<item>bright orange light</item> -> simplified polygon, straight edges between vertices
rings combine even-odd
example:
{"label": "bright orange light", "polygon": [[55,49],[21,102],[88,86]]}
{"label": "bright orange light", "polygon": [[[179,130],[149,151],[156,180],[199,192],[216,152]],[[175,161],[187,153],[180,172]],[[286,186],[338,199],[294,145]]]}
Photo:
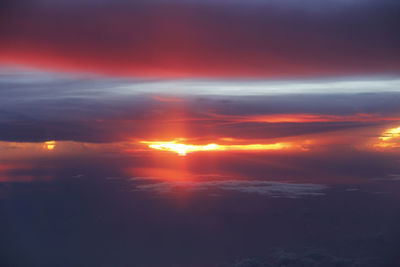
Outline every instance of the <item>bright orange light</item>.
{"label": "bright orange light", "polygon": [[56,141],[46,141],[43,146],[44,148],[48,150],[52,150],[54,149],[56,145]]}
{"label": "bright orange light", "polygon": [[358,113],[351,115],[335,115],[313,114],[264,114],[256,115],[240,116],[230,115],[212,114],[215,118],[225,120],[229,122],[238,123],[248,122],[265,123],[304,123],[327,122],[364,122],[387,121],[394,121],[400,120],[400,117],[393,117],[383,116],[375,114]]}
{"label": "bright orange light", "polygon": [[398,148],[400,147],[400,127],[396,127],[398,128],[392,128],[385,131],[379,138],[381,140],[379,143],[375,144],[374,145],[375,148],[383,149]]}
{"label": "bright orange light", "polygon": [[391,143],[381,142],[376,144],[373,146],[376,148],[386,149],[384,148],[399,148],[400,146],[400,145],[396,143]]}
{"label": "bright orange light", "polygon": [[156,141],[141,141],[141,143],[148,144],[149,147],[154,149],[168,151],[172,151],[177,153],[181,156],[185,156],[188,152],[202,151],[219,150],[220,150],[220,146],[216,144],[200,145],[189,145],[178,143],[175,141],[164,142]]}
{"label": "bright orange light", "polygon": [[394,138],[400,137],[400,127],[395,128],[389,129],[383,133],[381,137],[378,138],[382,140],[383,141],[387,141]]}
{"label": "bright orange light", "polygon": [[179,140],[169,141],[165,142],[161,141],[142,141],[139,143],[147,144],[150,148],[158,150],[174,152],[181,156],[185,156],[187,153],[199,151],[245,151],[268,150],[278,150],[290,148],[292,145],[289,143],[260,144],[234,145],[221,145],[212,143],[205,145],[196,145],[179,143],[180,138]]}

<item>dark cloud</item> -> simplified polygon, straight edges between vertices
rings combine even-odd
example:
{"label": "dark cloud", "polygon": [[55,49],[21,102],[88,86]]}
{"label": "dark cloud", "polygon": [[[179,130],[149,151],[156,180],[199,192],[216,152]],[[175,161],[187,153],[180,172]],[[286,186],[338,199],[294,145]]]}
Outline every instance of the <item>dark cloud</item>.
{"label": "dark cloud", "polygon": [[[398,212],[399,194],[375,195],[363,192],[365,184],[360,192],[345,192],[332,188],[324,197],[314,198],[266,198],[261,195],[232,192],[221,197],[210,197],[206,191],[195,194],[176,194],[170,198],[156,198],[144,192],[132,191],[129,185],[132,181],[124,179],[105,179],[110,173],[111,160],[99,161],[92,157],[84,161],[82,157],[74,161],[60,160],[57,166],[53,164],[53,179],[43,183],[0,183],[0,192],[5,190],[9,193],[0,197],[0,210],[6,219],[0,220],[2,237],[0,241],[1,253],[0,263],[5,266],[48,266],[52,265],[63,266],[79,265],[83,260],[86,266],[110,265],[115,266],[138,265],[151,266],[248,266],[255,263],[270,267],[293,266],[360,266],[394,266],[398,258]],[[398,184],[374,183],[371,187],[382,186],[387,189],[399,190]],[[39,239],[42,246],[36,246]],[[77,174],[85,174],[76,178]]]}
{"label": "dark cloud", "polygon": [[[184,158],[166,153],[144,151],[122,152],[126,147],[111,145],[64,144],[60,141],[54,151],[34,150],[34,145],[26,147],[18,142],[11,145],[15,148],[0,151],[0,211],[3,216],[0,220],[0,265],[5,266],[77,266],[84,262],[86,266],[192,266],[196,267],[211,266],[229,267],[255,263],[270,267],[293,266],[369,266],[395,266],[399,259],[399,184],[396,174],[400,174],[398,153],[369,152],[337,146],[321,151],[301,153],[264,153],[192,154]],[[175,193],[158,195],[153,191],[163,189],[172,189]],[[12,149],[22,152],[15,158]],[[71,146],[70,151],[63,151],[63,147]]]}

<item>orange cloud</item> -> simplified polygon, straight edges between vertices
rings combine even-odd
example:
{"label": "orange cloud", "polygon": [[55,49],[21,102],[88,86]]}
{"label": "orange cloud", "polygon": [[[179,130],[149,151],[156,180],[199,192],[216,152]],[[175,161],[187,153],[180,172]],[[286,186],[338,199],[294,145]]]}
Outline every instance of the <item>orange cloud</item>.
{"label": "orange cloud", "polygon": [[272,150],[278,150],[287,149],[292,147],[292,143],[284,143],[262,144],[245,144],[225,145],[213,143],[202,145],[187,144],[181,143],[182,139],[170,141],[141,141],[142,144],[147,144],[149,148],[164,151],[169,151],[174,152],[181,156],[184,156],[188,153],[202,151],[249,151]]}
{"label": "orange cloud", "polygon": [[44,143],[43,148],[49,150],[54,150],[56,146],[56,141],[47,141],[45,142]]}
{"label": "orange cloud", "polygon": [[386,121],[393,121],[400,120],[400,117],[390,117],[374,114],[358,113],[360,114],[348,115],[331,115],[309,114],[276,114],[240,116],[234,116],[226,115],[214,114],[215,117],[236,123],[247,122],[272,123],[301,123],[324,122],[363,122]]}
{"label": "orange cloud", "polygon": [[396,127],[398,128],[392,128],[385,131],[381,137],[378,138],[382,140],[382,141],[386,141],[391,140],[391,139],[400,137],[400,127]]}
{"label": "orange cloud", "polygon": [[374,146],[375,148],[384,149],[396,148],[400,148],[400,127],[395,127],[397,128],[392,128],[388,129],[384,132],[382,134],[379,138],[380,142],[375,144]]}

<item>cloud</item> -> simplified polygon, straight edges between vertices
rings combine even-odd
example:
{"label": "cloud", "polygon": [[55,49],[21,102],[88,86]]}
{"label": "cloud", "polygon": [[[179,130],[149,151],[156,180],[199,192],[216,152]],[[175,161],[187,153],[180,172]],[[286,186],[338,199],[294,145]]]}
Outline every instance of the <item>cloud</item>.
{"label": "cloud", "polygon": [[[398,121],[400,117],[398,78],[352,78],[345,81],[328,79],[285,81],[251,81],[241,80],[236,83],[225,80],[155,80],[99,77],[88,75],[72,75],[31,71],[3,67],[0,72],[0,121],[1,125],[0,140],[26,142],[41,142],[51,140],[70,140],[82,142],[106,142],[129,141],[133,139],[146,139],[160,138],[159,133],[163,133],[163,138],[187,137],[196,139],[200,137],[221,138],[253,139],[280,138],[358,128],[379,127],[383,129],[371,130],[372,135],[381,134],[387,124]],[[314,88],[299,94],[299,88],[309,88]],[[336,94],[332,92],[342,87]],[[373,91],[379,86],[379,91]]]}
{"label": "cloud", "polygon": [[193,192],[212,190],[219,190],[253,194],[266,195],[273,197],[283,197],[292,198],[310,196],[317,196],[324,195],[323,190],[327,188],[326,186],[317,184],[301,184],[277,182],[240,180],[226,180],[222,181],[171,181],[136,185],[135,190],[142,191],[147,191],[159,193],[171,193],[177,190],[183,190]]}
{"label": "cloud", "polygon": [[263,267],[266,266],[259,261],[255,259],[251,258],[246,258],[248,259],[243,259],[236,262],[233,266],[234,267]]}
{"label": "cloud", "polygon": [[[338,256],[328,250],[313,248],[304,248],[299,252],[291,252],[283,250],[279,250],[264,256],[263,259],[253,258],[248,258],[237,260],[235,263],[223,265],[220,266],[226,267],[230,266],[235,267],[279,267],[283,266],[292,267],[316,267],[335,266],[352,267],[356,266],[365,267],[382,266],[386,264],[387,260],[377,257],[344,257]],[[382,244],[374,244],[374,247],[378,248]]]}
{"label": "cloud", "polygon": [[215,1],[171,0],[101,1],[44,1],[10,0],[5,3],[1,13],[0,44],[0,60],[4,62],[25,64],[50,69],[99,72],[115,75],[166,77],[289,77],[345,74],[398,73],[400,69],[398,49],[399,45],[397,16],[400,5],[395,1],[386,0],[374,1],[291,1]]}

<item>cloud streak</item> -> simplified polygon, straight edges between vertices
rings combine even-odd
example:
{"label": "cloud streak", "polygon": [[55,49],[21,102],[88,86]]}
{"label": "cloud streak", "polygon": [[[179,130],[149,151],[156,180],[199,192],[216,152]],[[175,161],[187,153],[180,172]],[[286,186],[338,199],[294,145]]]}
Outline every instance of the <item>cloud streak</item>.
{"label": "cloud streak", "polygon": [[223,181],[182,181],[170,182],[172,181],[136,185],[135,190],[142,191],[147,191],[159,193],[171,193],[182,190],[192,192],[215,190],[229,191],[252,194],[267,195],[273,197],[280,197],[293,198],[311,196],[319,196],[324,195],[323,191],[327,188],[325,185],[313,184],[299,184],[278,182],[239,180],[225,180]]}

